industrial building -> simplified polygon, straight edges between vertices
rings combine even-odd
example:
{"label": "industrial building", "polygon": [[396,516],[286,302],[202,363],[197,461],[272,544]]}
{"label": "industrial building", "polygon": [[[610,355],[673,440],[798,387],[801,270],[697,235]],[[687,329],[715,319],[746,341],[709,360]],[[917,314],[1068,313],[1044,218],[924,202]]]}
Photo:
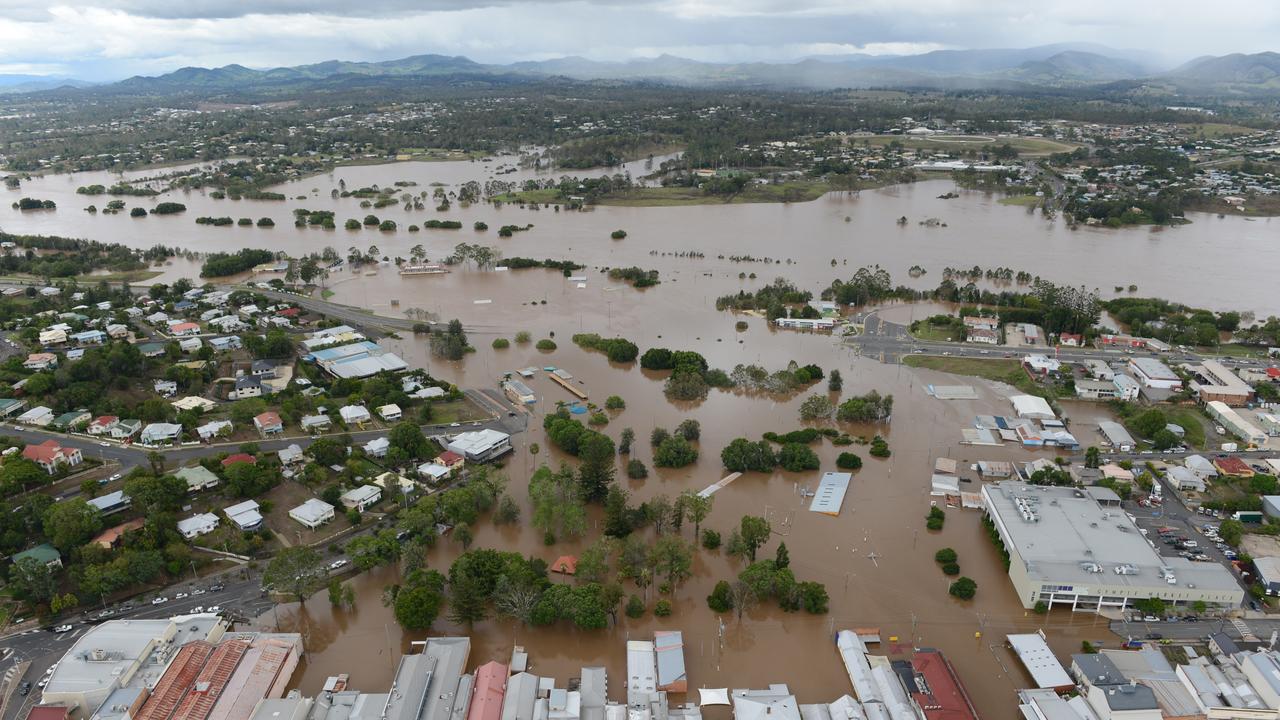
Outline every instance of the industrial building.
{"label": "industrial building", "polygon": [[1245,594],[1230,571],[1215,563],[1199,563],[1176,557],[1161,557],[1123,512],[1102,506],[1094,497],[1076,488],[1043,486],[1007,481],[983,486],[981,492],[986,513],[1010,557],[1009,576],[1024,607],[1032,608],[1039,602],[1068,605],[1080,610],[1125,609],[1134,601],[1156,596],[1175,606],[1202,601],[1212,606],[1235,606],[1243,600]]}
{"label": "industrial building", "polygon": [[1108,446],[1120,452],[1128,452],[1133,450],[1137,445],[1136,441],[1124,427],[1115,421],[1100,421],[1099,430]]}
{"label": "industrial building", "polygon": [[483,462],[493,459],[511,451],[510,436],[505,433],[491,429],[462,433],[452,438],[447,445],[447,450],[454,452],[472,462]]}
{"label": "industrial building", "polygon": [[1224,428],[1233,435],[1251,446],[1258,447],[1265,445],[1267,438],[1267,434],[1246,420],[1236,411],[1223,402],[1214,400],[1206,403],[1205,408],[1207,413]]}
{"label": "industrial building", "polygon": [[1192,380],[1188,383],[1189,387],[1202,402],[1219,401],[1231,406],[1244,406],[1252,399],[1254,392],[1252,387],[1238,377],[1235,373],[1218,361],[1206,359],[1198,365],[1186,366],[1193,376]]}
{"label": "industrial building", "polygon": [[89,628],[58,662],[43,692],[44,703],[66,706],[75,717],[122,717],[112,709],[123,705],[133,720],[156,720],[173,716],[201,720],[228,720],[248,717],[263,698],[281,697],[303,652],[300,634],[227,633],[227,622],[213,614],[193,614],[164,619],[113,620]]}
{"label": "industrial building", "polygon": [[1179,390],[1182,386],[1182,379],[1164,363],[1157,359],[1144,357],[1136,357],[1129,360],[1129,367],[1138,381],[1146,387],[1164,390]]}

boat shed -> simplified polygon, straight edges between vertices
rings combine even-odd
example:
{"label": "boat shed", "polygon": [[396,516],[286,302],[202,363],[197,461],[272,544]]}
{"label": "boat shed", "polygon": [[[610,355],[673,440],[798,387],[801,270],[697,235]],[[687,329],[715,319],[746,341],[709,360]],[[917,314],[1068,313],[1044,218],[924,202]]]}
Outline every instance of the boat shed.
{"label": "boat shed", "polygon": [[852,476],[850,473],[834,472],[825,472],[823,476],[809,508],[810,512],[817,512],[833,516],[838,516]]}

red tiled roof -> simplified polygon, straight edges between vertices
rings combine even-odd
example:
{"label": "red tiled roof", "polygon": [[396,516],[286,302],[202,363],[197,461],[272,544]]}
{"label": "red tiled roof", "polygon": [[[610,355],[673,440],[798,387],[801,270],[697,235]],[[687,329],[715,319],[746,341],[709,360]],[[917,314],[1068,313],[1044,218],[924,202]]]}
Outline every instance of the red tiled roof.
{"label": "red tiled roof", "polygon": [[171,332],[176,332],[194,329],[199,329],[199,325],[197,323],[189,322],[179,323],[174,325],[170,328]]}
{"label": "red tiled roof", "polygon": [[255,458],[249,454],[243,453],[238,453],[229,456],[222,461],[222,465],[225,467],[238,463],[244,462],[251,463],[255,463]]}
{"label": "red tiled roof", "polygon": [[54,440],[51,439],[37,445],[28,445],[24,447],[23,453],[23,457],[34,462],[52,463],[62,452],[62,447]]}
{"label": "red tiled roof", "polygon": [[268,411],[255,416],[255,423],[260,427],[268,427],[274,425],[278,425],[282,424],[279,414],[273,411]]}
{"label": "red tiled roof", "polygon": [[48,705],[40,705],[32,708],[27,716],[27,720],[66,720],[69,716],[72,707]]}
{"label": "red tiled roof", "polygon": [[576,574],[576,566],[578,559],[574,556],[568,554],[557,559],[552,565],[550,569],[554,572],[570,575]]}
{"label": "red tiled roof", "polygon": [[452,451],[444,451],[438,458],[442,464],[447,467],[463,461],[465,459],[460,455]]}
{"label": "red tiled roof", "polygon": [[118,416],[104,415],[96,418],[92,421],[91,425],[103,427],[109,426],[119,420]]}
{"label": "red tiled roof", "polygon": [[1224,474],[1231,475],[1237,475],[1250,476],[1254,473],[1245,462],[1236,457],[1228,456],[1229,457],[1216,459],[1214,463]]}
{"label": "red tiled roof", "polygon": [[1267,367],[1265,373],[1270,377],[1275,378],[1280,377],[1280,368],[1272,367]]}

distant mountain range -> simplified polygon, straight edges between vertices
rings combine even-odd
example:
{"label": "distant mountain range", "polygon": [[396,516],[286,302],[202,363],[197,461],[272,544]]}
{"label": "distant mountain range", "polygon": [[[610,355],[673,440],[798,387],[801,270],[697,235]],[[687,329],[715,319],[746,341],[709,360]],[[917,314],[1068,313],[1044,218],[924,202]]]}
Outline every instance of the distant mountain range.
{"label": "distant mountain range", "polygon": [[[487,78],[518,82],[532,79],[565,78],[580,81],[652,82],[689,86],[824,90],[842,88],[891,88],[1032,90],[1038,88],[1087,88],[1121,82],[1168,93],[1280,94],[1280,53],[1197,58],[1177,68],[1158,67],[1137,52],[1117,50],[1097,45],[1073,43],[1014,49],[945,50],[914,55],[892,56],[853,55],[813,57],[789,63],[707,63],[668,55],[622,62],[598,61],[575,57],[501,65],[481,64],[461,56],[421,55],[381,62],[329,61],[315,64],[259,70],[235,64],[213,69],[190,67],[156,77],[136,77],[101,87],[104,92],[143,93],[293,92],[314,88],[419,78]],[[0,79],[0,93],[7,86]],[[59,80],[64,86],[74,81]]]}
{"label": "distant mountain range", "polygon": [[90,87],[92,83],[65,77],[13,74],[0,74],[0,94],[30,92],[62,88],[77,88]]}

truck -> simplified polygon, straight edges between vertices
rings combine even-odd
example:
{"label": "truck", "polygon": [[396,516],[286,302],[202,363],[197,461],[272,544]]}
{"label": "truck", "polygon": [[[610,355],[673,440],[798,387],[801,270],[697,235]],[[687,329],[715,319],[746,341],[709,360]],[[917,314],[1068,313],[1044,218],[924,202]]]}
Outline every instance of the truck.
{"label": "truck", "polygon": [[1238,450],[1238,444],[1234,442],[1227,442],[1221,444],[1221,450],[1225,452],[1234,452]]}

